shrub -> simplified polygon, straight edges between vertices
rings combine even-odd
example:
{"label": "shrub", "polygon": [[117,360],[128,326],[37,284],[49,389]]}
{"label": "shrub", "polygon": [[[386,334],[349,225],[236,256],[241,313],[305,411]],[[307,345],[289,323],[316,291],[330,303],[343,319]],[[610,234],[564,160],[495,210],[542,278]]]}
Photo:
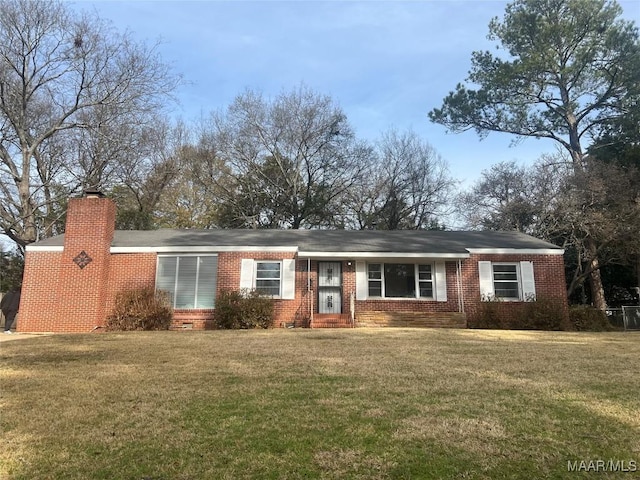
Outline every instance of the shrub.
{"label": "shrub", "polygon": [[603,311],[587,305],[575,305],[570,307],[569,314],[570,323],[575,330],[580,331],[611,331],[615,329],[610,323],[606,315]]}
{"label": "shrub", "polygon": [[245,292],[234,290],[223,290],[216,299],[215,316],[214,322],[218,329],[235,329],[272,328],[274,321],[274,305],[272,299],[261,294],[254,290]]}
{"label": "shrub", "polygon": [[567,319],[565,308],[562,302],[555,299],[545,298],[538,298],[537,300],[525,303],[519,315],[518,322],[521,329],[548,330],[553,331],[570,329],[570,325]]}
{"label": "shrub", "polygon": [[482,302],[480,306],[479,314],[476,322],[474,322],[473,328],[488,329],[500,329],[509,328],[504,320],[504,315],[500,305],[502,304],[499,299],[494,297],[494,298]]}
{"label": "shrub", "polygon": [[570,324],[567,320],[563,303],[555,299],[539,298],[532,301],[520,302],[506,302],[497,297],[493,297],[488,301],[482,301],[477,318],[470,326],[474,328],[501,329],[548,330],[565,330],[570,329]]}
{"label": "shrub", "polygon": [[150,288],[143,288],[123,291],[117,294],[113,310],[106,323],[106,329],[112,331],[164,330],[168,330],[172,322],[173,312],[167,293]]}

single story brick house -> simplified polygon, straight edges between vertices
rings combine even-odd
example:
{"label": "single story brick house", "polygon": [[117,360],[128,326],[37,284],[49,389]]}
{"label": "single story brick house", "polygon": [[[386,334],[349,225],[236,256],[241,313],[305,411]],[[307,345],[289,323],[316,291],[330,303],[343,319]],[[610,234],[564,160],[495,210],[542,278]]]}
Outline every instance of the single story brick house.
{"label": "single story brick house", "polygon": [[113,306],[115,295],[122,290],[149,286],[168,291],[175,310],[173,328],[211,328],[217,293],[224,289],[257,289],[275,298],[276,327],[385,326],[464,327],[478,314],[483,301],[498,297],[505,315],[525,302],[543,297],[567,304],[562,248],[521,233],[511,232],[283,230],[190,230],[114,231],[116,207],[112,200],[93,192],[69,201],[65,234],[28,245],[27,249],[18,332],[88,332],[101,328]]}

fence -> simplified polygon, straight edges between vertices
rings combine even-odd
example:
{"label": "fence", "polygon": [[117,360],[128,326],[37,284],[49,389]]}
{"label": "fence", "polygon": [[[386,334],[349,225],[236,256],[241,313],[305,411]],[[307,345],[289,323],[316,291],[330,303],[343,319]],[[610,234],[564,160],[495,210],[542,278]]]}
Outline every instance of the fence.
{"label": "fence", "polygon": [[640,306],[623,306],[622,308],[608,309],[606,312],[608,318],[611,324],[619,328],[626,330],[640,330]]}

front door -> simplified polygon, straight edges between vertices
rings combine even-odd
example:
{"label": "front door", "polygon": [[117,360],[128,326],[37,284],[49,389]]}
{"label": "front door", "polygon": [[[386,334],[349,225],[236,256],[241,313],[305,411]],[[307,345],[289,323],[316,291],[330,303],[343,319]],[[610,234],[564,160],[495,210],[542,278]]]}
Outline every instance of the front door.
{"label": "front door", "polygon": [[318,262],[318,313],[339,314],[342,312],[342,287],[341,262]]}

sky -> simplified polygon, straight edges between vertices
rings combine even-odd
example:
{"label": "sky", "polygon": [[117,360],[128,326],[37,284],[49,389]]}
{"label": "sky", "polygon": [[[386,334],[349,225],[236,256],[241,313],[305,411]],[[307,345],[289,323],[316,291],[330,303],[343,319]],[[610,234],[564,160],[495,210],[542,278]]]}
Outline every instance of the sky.
{"label": "sky", "polygon": [[[496,48],[487,38],[489,20],[496,16],[501,17],[508,2],[491,0],[357,1],[274,1],[145,1],[132,1],[83,1],[72,4],[77,10],[94,10],[121,31],[128,29],[136,39],[152,44],[160,40],[159,51],[163,59],[184,77],[185,83],[177,93],[179,104],[173,111],[176,116],[190,122],[228,105],[247,88],[256,89],[269,98],[304,84],[318,93],[330,96],[341,106],[359,138],[375,141],[385,131],[393,127],[401,131],[411,129],[433,146],[449,165],[452,176],[467,185],[478,179],[482,171],[499,162],[508,161],[530,164],[543,154],[556,152],[556,145],[550,140],[527,139],[513,147],[513,135],[492,133],[482,142],[474,131],[457,134],[447,133],[445,127],[430,122],[427,115],[432,108],[440,107],[445,96],[468,76],[472,51]],[[640,22],[640,1],[621,1],[625,18]]]}

